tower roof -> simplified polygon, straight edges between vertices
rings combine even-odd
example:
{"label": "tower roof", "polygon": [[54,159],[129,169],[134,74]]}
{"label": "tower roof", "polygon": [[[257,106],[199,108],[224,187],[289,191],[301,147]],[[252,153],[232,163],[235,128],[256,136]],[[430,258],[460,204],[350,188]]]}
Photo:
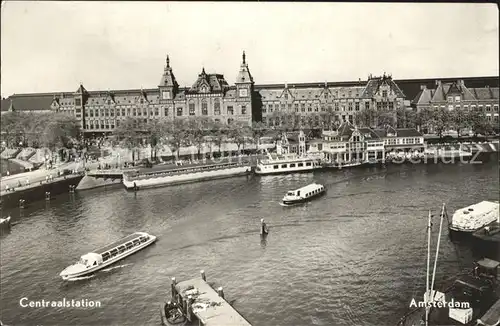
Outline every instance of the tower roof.
{"label": "tower roof", "polygon": [[242,63],[240,66],[240,70],[236,80],[236,83],[253,83],[253,79],[248,68],[248,64],[246,62],[246,55],[244,51],[243,50],[242,59]]}
{"label": "tower roof", "polygon": [[164,69],[164,73],[163,74],[160,82],[160,86],[178,87],[178,84],[172,71],[172,69],[170,66],[170,62],[168,54],[166,60],[166,65]]}

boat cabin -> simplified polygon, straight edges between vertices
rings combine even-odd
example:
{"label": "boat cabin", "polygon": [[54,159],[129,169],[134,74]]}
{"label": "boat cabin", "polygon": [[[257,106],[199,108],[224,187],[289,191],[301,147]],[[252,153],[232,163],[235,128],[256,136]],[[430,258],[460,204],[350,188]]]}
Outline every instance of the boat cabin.
{"label": "boat cabin", "polygon": [[482,277],[490,279],[494,282],[496,283],[497,281],[498,273],[498,269],[500,265],[500,262],[491,259],[485,258],[484,258],[475,263],[474,274],[474,275],[478,277]]}
{"label": "boat cabin", "polygon": [[91,268],[99,265],[103,263],[103,259],[101,255],[94,253],[90,253],[83,255],[80,260],[80,264],[84,265],[88,268]]}
{"label": "boat cabin", "polygon": [[135,236],[125,238],[126,241],[121,241],[121,243],[116,243],[111,246],[106,248],[105,251],[99,251],[103,253],[101,253],[102,259],[104,262],[121,254],[130,250],[135,247],[139,246],[148,241],[151,238],[147,235],[141,235],[135,234]]}

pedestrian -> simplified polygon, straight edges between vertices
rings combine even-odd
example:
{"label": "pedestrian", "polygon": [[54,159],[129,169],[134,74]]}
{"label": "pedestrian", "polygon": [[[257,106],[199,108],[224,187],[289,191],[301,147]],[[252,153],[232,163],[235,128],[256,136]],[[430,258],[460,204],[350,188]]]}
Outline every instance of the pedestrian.
{"label": "pedestrian", "polygon": [[45,178],[46,180],[47,183],[49,179],[49,176],[47,174]]}
{"label": "pedestrian", "polygon": [[30,182],[29,184],[29,180],[27,177],[26,181],[26,185],[29,186]]}

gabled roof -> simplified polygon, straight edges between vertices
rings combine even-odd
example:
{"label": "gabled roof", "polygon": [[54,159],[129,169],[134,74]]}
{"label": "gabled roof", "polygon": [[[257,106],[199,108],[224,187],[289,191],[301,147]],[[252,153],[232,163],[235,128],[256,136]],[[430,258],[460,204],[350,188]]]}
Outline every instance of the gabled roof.
{"label": "gabled roof", "polygon": [[2,111],[8,111],[12,107],[17,111],[36,111],[51,110],[51,105],[53,101],[53,94],[44,94],[40,95],[32,94],[26,94],[22,95],[13,95],[6,99],[2,101]]}
{"label": "gabled roof", "polygon": [[379,140],[380,138],[380,137],[375,131],[370,128],[358,128],[358,131],[362,134],[366,141],[367,140]]}
{"label": "gabled roof", "polygon": [[482,88],[474,88],[473,90],[476,95],[476,99],[479,100],[489,100],[498,99],[498,92],[499,94],[498,88],[495,88],[486,87]]}
{"label": "gabled roof", "polygon": [[189,90],[190,93],[196,93],[201,92],[202,87],[208,87],[208,92],[218,92],[216,93],[222,92],[228,87],[228,83],[225,80],[223,74],[206,74],[205,69],[203,68],[196,81]]}
{"label": "gabled roof", "polygon": [[429,104],[433,96],[434,92],[434,90],[423,87],[416,97],[415,97],[411,103],[412,104],[418,105],[422,105]]}
{"label": "gabled roof", "polygon": [[373,77],[369,78],[368,82],[364,90],[361,95],[361,97],[366,98],[373,98],[378,91],[380,87],[384,84],[388,85],[395,94],[397,98],[404,98],[405,96],[401,89],[398,86],[392,79],[392,77],[385,75],[381,77]]}

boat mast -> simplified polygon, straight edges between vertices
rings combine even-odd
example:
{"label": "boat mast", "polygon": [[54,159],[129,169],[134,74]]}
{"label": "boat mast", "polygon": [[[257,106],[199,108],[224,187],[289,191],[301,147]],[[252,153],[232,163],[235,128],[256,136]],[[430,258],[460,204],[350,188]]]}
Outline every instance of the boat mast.
{"label": "boat mast", "polygon": [[426,281],[426,285],[425,300],[424,298],[426,312],[425,313],[425,325],[428,326],[428,322],[429,308],[428,304],[429,290],[429,281],[430,261],[430,255],[431,235],[431,212],[429,209],[428,220],[428,241],[427,260]]}
{"label": "boat mast", "polygon": [[435,256],[433,272],[431,285],[430,292],[431,290],[432,300],[433,302],[435,294],[433,293],[435,277],[436,270],[440,244],[440,239],[441,237],[443,220],[445,215],[445,205],[443,202],[443,205],[440,218],[440,224],[438,237]]}

